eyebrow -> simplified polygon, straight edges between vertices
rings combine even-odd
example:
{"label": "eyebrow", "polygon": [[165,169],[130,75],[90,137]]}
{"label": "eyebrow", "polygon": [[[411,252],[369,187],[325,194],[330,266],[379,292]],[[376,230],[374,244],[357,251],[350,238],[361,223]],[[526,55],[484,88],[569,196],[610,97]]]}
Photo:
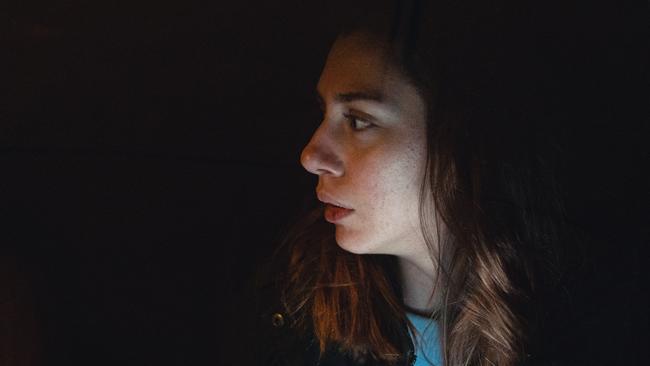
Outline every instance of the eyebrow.
{"label": "eyebrow", "polygon": [[[385,97],[382,93],[375,91],[357,91],[353,92],[340,93],[336,94],[334,98],[337,102],[343,102],[341,103],[357,101],[361,100],[370,101],[381,103],[385,101]],[[316,97],[320,104],[324,104],[323,99],[319,92],[316,89]]]}
{"label": "eyebrow", "polygon": [[384,101],[384,98],[382,94],[378,92],[367,92],[362,91],[358,92],[340,93],[335,96],[335,100],[342,102],[349,102],[361,100],[380,102],[380,103]]}

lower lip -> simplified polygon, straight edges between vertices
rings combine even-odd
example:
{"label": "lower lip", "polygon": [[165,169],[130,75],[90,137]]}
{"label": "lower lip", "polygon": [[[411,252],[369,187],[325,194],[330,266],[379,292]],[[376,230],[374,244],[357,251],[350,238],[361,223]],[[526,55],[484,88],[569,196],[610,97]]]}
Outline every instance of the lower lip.
{"label": "lower lip", "polygon": [[331,223],[334,223],[351,214],[355,210],[344,208],[329,204],[326,204],[324,214],[325,220]]}

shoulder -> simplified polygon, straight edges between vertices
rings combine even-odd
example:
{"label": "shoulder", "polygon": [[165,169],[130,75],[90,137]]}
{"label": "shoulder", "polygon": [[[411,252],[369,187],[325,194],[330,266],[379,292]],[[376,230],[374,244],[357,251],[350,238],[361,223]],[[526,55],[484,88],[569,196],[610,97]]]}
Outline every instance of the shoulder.
{"label": "shoulder", "polygon": [[[299,331],[293,327],[293,319],[281,303],[282,279],[282,271],[275,268],[267,267],[260,270],[256,280],[250,286],[255,309],[253,329],[248,332],[251,337],[250,343],[254,345],[248,358],[250,365],[263,366],[361,366],[342,353],[332,350],[321,355],[318,342],[311,331]],[[366,366],[374,366],[367,363]]]}
{"label": "shoulder", "polygon": [[299,366],[315,364],[309,361],[314,358],[314,341],[294,330],[289,315],[282,305],[281,298],[283,272],[282,263],[268,262],[259,268],[257,272],[247,283],[245,290],[247,302],[251,304],[248,324],[246,324],[244,348],[238,351],[243,353],[243,364],[247,366]]}

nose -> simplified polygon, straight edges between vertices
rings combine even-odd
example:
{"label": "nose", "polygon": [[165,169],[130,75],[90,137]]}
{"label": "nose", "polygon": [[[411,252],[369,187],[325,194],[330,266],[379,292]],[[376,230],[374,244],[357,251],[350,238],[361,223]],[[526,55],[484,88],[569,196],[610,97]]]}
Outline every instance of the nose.
{"label": "nose", "polygon": [[343,176],[343,163],[339,156],[335,151],[335,147],[331,140],[327,135],[322,124],[309,141],[309,142],[302,151],[300,159],[301,165],[309,172],[320,176],[326,174],[338,177]]}

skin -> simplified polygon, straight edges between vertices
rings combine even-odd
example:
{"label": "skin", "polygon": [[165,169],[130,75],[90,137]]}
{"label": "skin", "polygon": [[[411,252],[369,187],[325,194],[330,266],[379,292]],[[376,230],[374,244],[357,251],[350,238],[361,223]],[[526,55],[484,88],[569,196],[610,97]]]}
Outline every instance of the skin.
{"label": "skin", "polygon": [[418,213],[420,184],[423,180],[426,158],[426,104],[414,86],[385,57],[383,43],[363,34],[356,33],[337,40],[331,49],[317,87],[324,113],[322,122],[301,154],[301,163],[305,169],[319,177],[316,190],[321,198],[324,193],[345,207],[353,209],[353,213],[335,223],[337,244],[343,249],[356,254],[386,254],[398,256],[403,277],[404,300],[407,306],[423,312],[431,311],[433,307],[431,297],[435,268],[423,237]]}

